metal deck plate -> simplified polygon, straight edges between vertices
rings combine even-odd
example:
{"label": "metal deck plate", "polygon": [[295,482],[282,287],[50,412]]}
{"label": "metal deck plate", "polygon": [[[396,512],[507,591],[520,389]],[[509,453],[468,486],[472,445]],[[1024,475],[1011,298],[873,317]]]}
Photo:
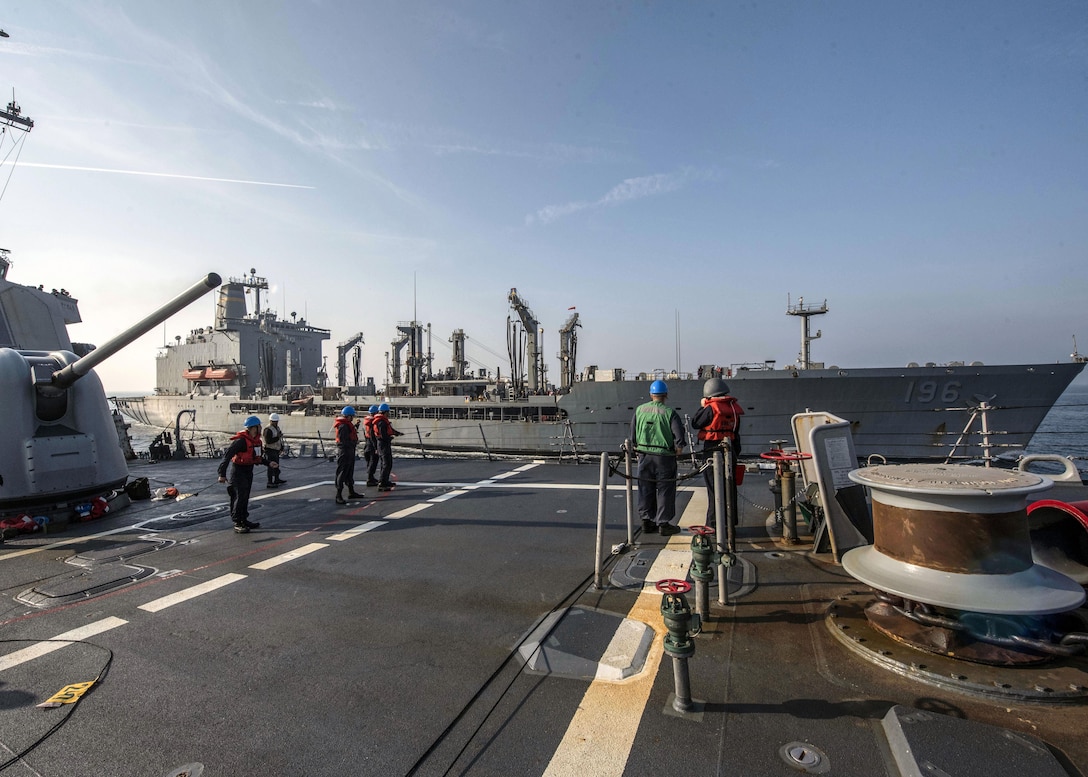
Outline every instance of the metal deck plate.
{"label": "metal deck plate", "polygon": [[932,777],[936,775],[955,775],[959,777],[1068,777],[1067,772],[1041,741],[1032,736],[973,721],[897,705],[889,710],[881,722],[897,767],[903,777]]}

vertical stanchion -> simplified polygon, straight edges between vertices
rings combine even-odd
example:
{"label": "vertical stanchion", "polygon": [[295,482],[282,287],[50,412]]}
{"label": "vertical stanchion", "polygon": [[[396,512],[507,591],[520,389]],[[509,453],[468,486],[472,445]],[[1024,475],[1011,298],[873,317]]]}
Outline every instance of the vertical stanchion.
{"label": "vertical stanchion", "polygon": [[604,537],[607,491],[608,465],[608,453],[603,451],[601,455],[600,472],[598,513],[596,539],[595,564],[595,587],[599,590],[603,590],[603,559]]}
{"label": "vertical stanchion", "polygon": [[[731,533],[727,527],[729,517],[726,511],[726,500],[724,472],[724,458],[722,450],[715,450],[713,454],[713,469],[712,474],[714,487],[716,536],[721,540],[730,537]],[[728,605],[727,570],[724,565],[720,565],[718,572],[718,604]]]}
{"label": "vertical stanchion", "polygon": [[624,446],[625,460],[625,490],[627,521],[627,542],[629,546],[633,545],[634,537],[635,509],[633,481],[633,462],[630,442],[626,441]]}
{"label": "vertical stanchion", "polygon": [[737,497],[737,490],[735,478],[735,459],[729,440],[723,440],[724,452],[723,468],[724,472],[723,483],[725,487],[726,507],[728,516],[727,523],[727,550],[729,554],[735,554],[736,550],[735,543],[735,531],[738,524],[738,513],[739,507]]}
{"label": "vertical stanchion", "polygon": [[420,430],[417,424],[416,426],[417,436],[419,440],[420,451],[423,459],[426,459],[426,454]]}

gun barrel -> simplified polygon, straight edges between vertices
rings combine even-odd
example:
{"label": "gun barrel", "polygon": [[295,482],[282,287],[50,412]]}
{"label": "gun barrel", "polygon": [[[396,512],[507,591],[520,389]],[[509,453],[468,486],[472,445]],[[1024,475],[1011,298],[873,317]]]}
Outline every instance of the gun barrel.
{"label": "gun barrel", "polygon": [[218,287],[222,281],[217,273],[210,273],[204,278],[133,326],[81,358],[53,374],[51,383],[58,388],[68,388],[100,363],[128,345],[209,291]]}

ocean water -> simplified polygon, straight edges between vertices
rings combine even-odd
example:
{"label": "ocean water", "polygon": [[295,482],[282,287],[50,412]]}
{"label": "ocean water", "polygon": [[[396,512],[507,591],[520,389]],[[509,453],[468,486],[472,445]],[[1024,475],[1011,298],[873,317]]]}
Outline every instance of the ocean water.
{"label": "ocean water", "polygon": [[1067,389],[1055,404],[1042,423],[1027,448],[1027,452],[1040,454],[1049,453],[1072,457],[1077,460],[1081,469],[1085,469],[1085,463],[1088,459],[1088,384],[1074,384]]}

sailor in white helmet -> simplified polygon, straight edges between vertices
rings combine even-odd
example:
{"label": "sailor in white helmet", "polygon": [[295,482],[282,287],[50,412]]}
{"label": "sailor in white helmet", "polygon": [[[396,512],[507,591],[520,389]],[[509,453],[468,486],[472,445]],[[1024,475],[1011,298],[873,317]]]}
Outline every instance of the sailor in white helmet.
{"label": "sailor in white helmet", "polygon": [[276,462],[276,466],[268,468],[267,472],[268,478],[266,488],[274,488],[286,482],[280,477],[279,460],[285,446],[283,433],[279,426],[280,416],[276,413],[272,413],[269,417],[269,425],[263,429],[263,436],[265,457],[268,462]]}

